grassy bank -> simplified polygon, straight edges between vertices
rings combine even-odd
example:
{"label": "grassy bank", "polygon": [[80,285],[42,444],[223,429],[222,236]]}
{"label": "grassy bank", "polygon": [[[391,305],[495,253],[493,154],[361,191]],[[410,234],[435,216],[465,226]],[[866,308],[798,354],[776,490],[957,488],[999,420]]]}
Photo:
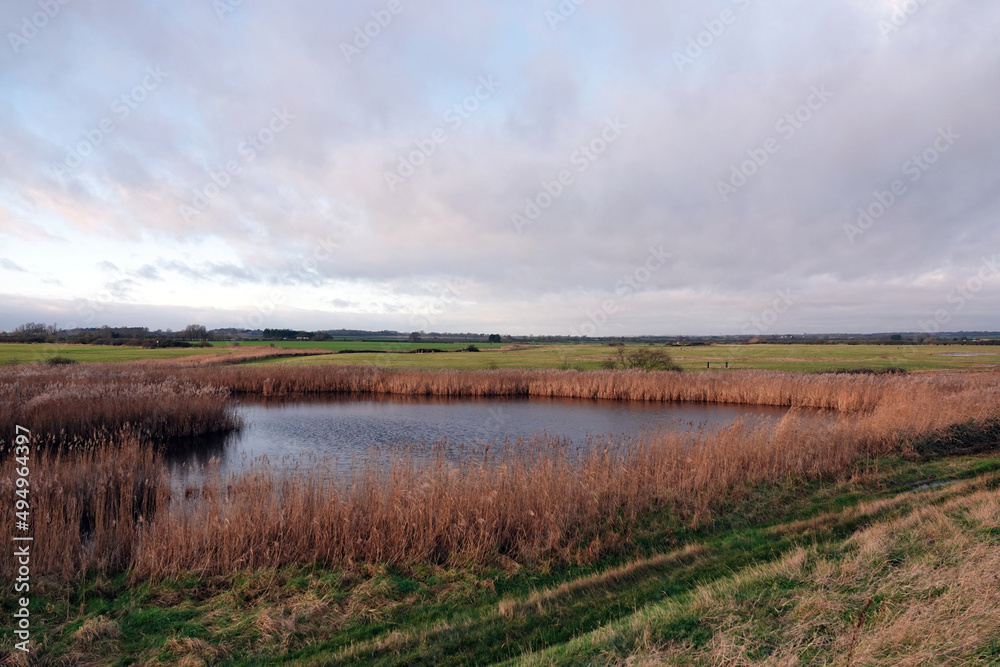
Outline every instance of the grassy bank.
{"label": "grassy bank", "polygon": [[[1000,458],[953,457],[924,462],[889,458],[858,467],[850,477],[832,483],[789,478],[777,485],[758,485],[703,526],[692,530],[670,513],[647,514],[637,526],[633,541],[598,561],[586,564],[412,565],[357,564],[330,568],[305,565],[232,571],[223,575],[182,574],[155,582],[131,582],[128,576],[91,575],[67,584],[41,581],[36,591],[37,664],[250,665],[575,664],[754,664],[823,662],[854,665],[917,664],[922,661],[989,662],[999,658],[996,573],[1000,516]],[[13,613],[6,598],[2,613]]]}

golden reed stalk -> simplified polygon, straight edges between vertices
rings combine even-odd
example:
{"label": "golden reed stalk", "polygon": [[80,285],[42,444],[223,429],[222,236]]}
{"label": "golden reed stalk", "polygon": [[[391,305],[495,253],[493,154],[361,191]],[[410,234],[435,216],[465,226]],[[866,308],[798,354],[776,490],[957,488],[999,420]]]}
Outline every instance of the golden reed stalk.
{"label": "golden reed stalk", "polygon": [[[448,456],[443,452],[401,455],[386,466],[369,465],[344,476],[319,462],[290,474],[275,470],[263,459],[228,477],[213,472],[185,492],[173,491],[147,436],[101,433],[82,451],[41,453],[33,463],[32,484],[39,573],[71,578],[87,571],[131,571],[136,578],[160,577],[183,571],[212,573],[293,563],[344,565],[361,562],[413,563],[422,561],[496,563],[539,560],[591,561],[628,540],[640,514],[667,509],[694,525],[709,520],[714,509],[756,485],[795,475],[808,479],[849,476],[865,458],[911,453],[915,441],[955,424],[994,424],[1000,410],[1000,373],[951,373],[880,377],[747,372],[723,374],[545,371],[396,371],[359,367],[164,368],[137,364],[128,373],[95,366],[83,376],[70,372],[62,382],[82,388],[82,377],[103,378],[110,391],[119,377],[123,387],[166,387],[178,403],[216,400],[219,390],[265,394],[330,391],[469,396],[567,396],[645,400],[683,400],[838,408],[837,418],[818,420],[793,409],[782,419],[766,425],[742,420],[721,429],[687,434],[660,430],[593,443],[584,456],[573,454],[559,440],[541,437]],[[120,410],[95,398],[90,408],[57,392],[20,411],[51,424],[47,406],[71,406],[89,416],[78,423],[107,422]],[[11,497],[11,457],[0,464],[0,494]],[[0,521],[13,522],[8,503],[0,513]],[[129,409],[140,415],[145,408],[136,403]],[[107,401],[122,400],[126,390]]]}

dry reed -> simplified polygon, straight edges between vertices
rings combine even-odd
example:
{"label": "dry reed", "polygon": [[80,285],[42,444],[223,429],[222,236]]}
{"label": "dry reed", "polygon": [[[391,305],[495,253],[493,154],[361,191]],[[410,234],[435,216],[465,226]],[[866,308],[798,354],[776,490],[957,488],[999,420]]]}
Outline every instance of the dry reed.
{"label": "dry reed", "polygon": [[127,428],[153,440],[223,431],[237,427],[239,423],[227,389],[190,380],[178,379],[174,373],[160,374],[147,373],[148,365],[104,364],[57,366],[31,365],[0,368],[0,455],[13,436],[16,424],[30,428],[37,444],[63,443],[74,440],[82,442],[99,439],[104,435]]}
{"label": "dry reed", "polygon": [[[707,433],[649,432],[595,444],[581,457],[555,439],[540,437],[451,458],[440,451],[430,459],[403,455],[382,468],[373,465],[342,477],[321,465],[289,476],[261,460],[232,476],[210,474],[188,494],[171,492],[148,440],[134,435],[104,436],[103,445],[88,452],[44,455],[32,462],[32,494],[39,559],[35,572],[69,578],[87,571],[132,571],[135,578],[159,577],[183,571],[217,573],[293,563],[346,564],[362,562],[528,562],[540,559],[591,561],[628,540],[640,513],[666,509],[694,524],[706,521],[721,504],[754,486],[794,475],[809,478],[849,474],[862,458],[907,452],[917,438],[959,423],[984,423],[1000,415],[999,375],[990,373],[887,377],[752,373],[707,375],[617,372],[414,372],[352,367],[290,368],[168,369],[143,365],[133,375],[117,370],[124,387],[173,387],[170,394],[192,402],[224,392],[354,391],[456,395],[567,395],[644,400],[704,400],[816,407],[839,405],[843,411],[836,420],[804,419],[795,409],[776,423],[739,422]],[[91,371],[59,369],[66,385],[30,378],[66,400],[106,372],[97,366]],[[0,493],[10,496],[11,460],[0,464]],[[70,405],[87,413],[85,403],[61,403],[49,397],[41,405]],[[10,509],[0,509],[0,520],[11,526]]]}
{"label": "dry reed", "polygon": [[[228,368],[207,370],[191,369],[183,376],[226,387],[236,394],[257,394],[272,396],[306,393],[386,394],[461,397],[558,397],[642,401],[682,401],[822,408],[850,411],[872,409],[899,378],[883,376],[812,375],[762,371],[735,371],[728,373],[697,373],[628,371],[514,370],[509,369],[480,371],[452,370],[394,369],[369,366],[315,364]],[[906,378],[910,383],[919,384],[919,378]]]}
{"label": "dry reed", "polygon": [[[104,443],[102,447],[89,447],[79,451],[72,449],[54,452],[37,452],[29,458],[30,479],[29,496],[31,506],[29,523],[32,529],[31,566],[33,574],[49,574],[67,580],[89,571],[116,572],[129,568],[135,561],[145,527],[153,520],[158,508],[165,508],[169,501],[169,487],[162,462],[152,448],[134,435],[123,434]],[[0,465],[0,495],[13,499],[16,479],[13,468],[20,466],[11,456]],[[10,501],[1,513],[10,526],[14,526],[13,505]],[[4,559],[2,576],[13,576],[13,559]]]}

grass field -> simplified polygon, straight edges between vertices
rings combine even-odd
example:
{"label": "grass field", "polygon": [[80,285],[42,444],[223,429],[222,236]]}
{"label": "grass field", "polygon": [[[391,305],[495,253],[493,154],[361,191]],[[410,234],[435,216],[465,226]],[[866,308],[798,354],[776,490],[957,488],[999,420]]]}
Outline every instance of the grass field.
{"label": "grass field", "polygon": [[893,459],[857,471],[852,479],[836,483],[796,482],[761,487],[706,526],[690,531],[668,514],[647,516],[629,550],[592,564],[494,567],[424,565],[402,568],[380,565],[341,568],[289,567],[213,576],[184,575],[153,583],[129,583],[127,575],[88,577],[69,585],[36,586],[33,619],[49,664],[373,665],[788,664],[876,665],[933,663],[994,664],[1000,659],[1000,591],[995,580],[1000,542],[1000,457],[955,457],[922,463]]}
{"label": "grass field", "polygon": [[0,343],[0,364],[43,363],[54,357],[64,357],[79,362],[101,362],[175,358],[203,354],[217,354],[219,350],[212,348],[175,348],[147,349],[135,347],[67,344],[34,344]]}
{"label": "grass field", "polygon": [[[772,345],[722,345],[687,347],[666,347],[667,351],[684,370],[705,370],[707,364],[721,371],[727,361],[730,369],[755,369],[810,372],[839,369],[899,367],[910,371],[1000,368],[1000,346]],[[465,344],[382,343],[279,341],[274,346],[291,349],[324,349],[335,353],[345,350],[382,350],[372,353],[333,354],[293,359],[270,359],[254,363],[321,364],[325,363],[370,364],[388,367],[470,369],[511,368],[575,368],[583,370],[597,370],[614,351],[606,345],[584,344],[550,344],[527,346],[477,344],[481,352],[464,352]],[[83,362],[168,358],[219,352],[231,343],[217,343],[211,348],[184,348],[150,349],[82,345],[0,344],[0,364],[42,362],[57,355]],[[413,349],[443,349],[441,353],[405,354]],[[271,343],[241,343],[241,347],[267,346]]]}
{"label": "grass field", "polygon": [[[712,369],[724,370],[727,361],[729,369],[754,369],[808,372],[841,369],[900,367],[910,371],[985,368],[1000,367],[1000,346],[888,346],[866,345],[764,345],[727,345],[665,348],[677,364],[686,370],[706,370],[709,363]],[[359,354],[321,356],[290,360],[274,360],[266,363],[340,363],[371,364],[390,367],[451,368],[462,369],[517,368],[574,368],[582,370],[599,370],[615,349],[605,345],[573,345],[547,344],[514,349],[481,347],[479,353],[417,354]]]}

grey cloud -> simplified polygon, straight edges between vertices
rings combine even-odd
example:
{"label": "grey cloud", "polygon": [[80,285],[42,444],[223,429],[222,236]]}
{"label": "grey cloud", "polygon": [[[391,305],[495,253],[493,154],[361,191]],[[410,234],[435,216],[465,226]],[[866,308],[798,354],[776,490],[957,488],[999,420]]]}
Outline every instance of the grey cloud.
{"label": "grey cloud", "polygon": [[141,267],[135,272],[137,276],[150,281],[160,281],[162,279],[156,267],[147,263]]}

